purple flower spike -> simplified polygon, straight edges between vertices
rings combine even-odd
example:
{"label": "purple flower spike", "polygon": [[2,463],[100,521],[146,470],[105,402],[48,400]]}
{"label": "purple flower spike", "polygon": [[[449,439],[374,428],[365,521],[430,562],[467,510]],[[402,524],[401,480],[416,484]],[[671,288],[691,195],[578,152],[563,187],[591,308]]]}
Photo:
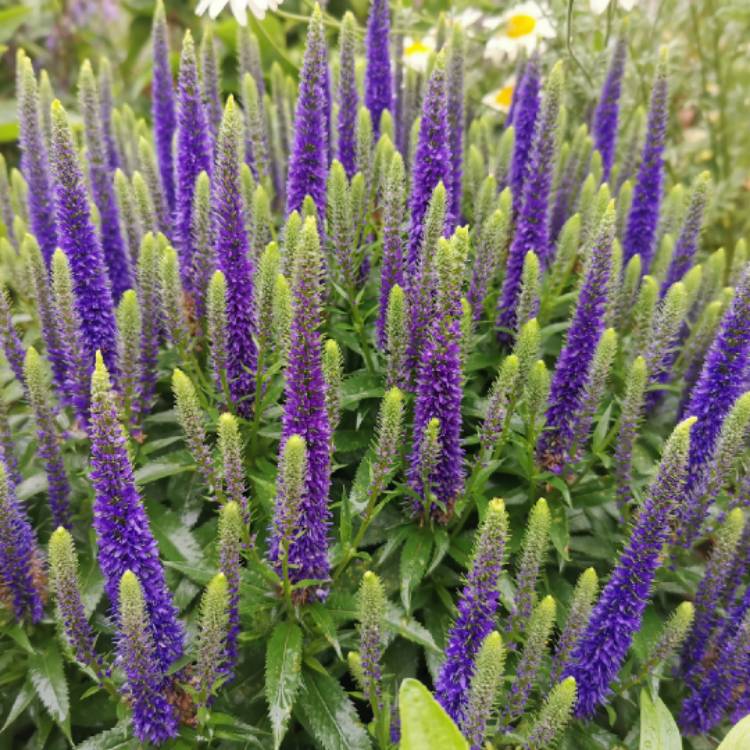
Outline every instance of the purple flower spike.
{"label": "purple flower spike", "polygon": [[[699,486],[703,481],[725,418],[738,398],[746,389],[745,374],[750,363],[750,266],[737,286],[731,305],[725,314],[718,332],[708,352],[699,378],[691,394],[685,413],[697,417],[698,421],[693,431],[689,467],[691,485]],[[691,493],[691,497],[681,510],[682,543],[689,544],[702,524],[700,498],[700,493]]]}
{"label": "purple flower spike", "polygon": [[140,741],[158,745],[177,735],[178,724],[174,706],[169,702],[165,690],[167,683],[163,669],[159,668],[160,644],[154,640],[153,627],[146,598],[148,586],[142,584],[132,570],[126,570],[117,583],[118,619],[117,659],[126,676],[125,689],[132,711],[134,733]]}
{"label": "purple flower spike", "polygon": [[451,174],[450,151],[448,141],[448,127],[445,60],[441,54],[436,62],[435,67],[427,85],[421,116],[418,139],[412,167],[412,182],[409,206],[410,222],[407,261],[408,272],[411,278],[417,273],[424,230],[424,219],[435,188],[441,181],[446,187],[451,185]]}
{"label": "purple flower spike", "polygon": [[643,149],[623,242],[623,264],[627,264],[632,257],[637,254],[641,256],[643,273],[648,273],[654,252],[656,232],[662,196],[663,166],[663,156],[668,114],[668,99],[667,54],[663,49],[652,93],[645,143]]}
{"label": "purple flower spike", "polygon": [[602,158],[602,182],[608,182],[612,166],[615,158],[621,88],[625,65],[627,49],[625,37],[620,37],[617,41],[603,86],[598,104],[594,113],[592,131],[595,147],[599,152]]}
{"label": "purple flower spike", "polygon": [[[315,218],[307,216],[295,253],[293,285],[293,313],[290,350],[285,375],[285,399],[280,456],[288,439],[294,435],[303,437],[307,447],[307,471],[297,517],[288,550],[290,579],[295,582],[305,579],[315,579],[321,583],[294,592],[300,601],[324,599],[327,594],[326,581],[329,577],[328,543],[330,474],[330,449],[331,431],[326,408],[326,388],[322,369],[320,328],[322,321],[321,288],[320,280],[323,264]],[[270,557],[279,566],[281,541],[285,534],[285,518],[281,508],[276,509]]]}
{"label": "purple flower spike", "polygon": [[25,350],[12,319],[11,304],[7,293],[4,287],[0,287],[0,343],[11,370],[19,383],[24,384],[25,380],[24,365]]}
{"label": "purple flower spike", "polygon": [[217,141],[215,172],[216,187],[212,197],[213,230],[216,241],[216,255],[219,266],[227,281],[228,358],[227,363],[227,376],[231,397],[240,414],[247,417],[251,414],[255,387],[255,372],[257,364],[257,351],[253,336],[256,327],[253,303],[253,271],[248,253],[248,237],[244,226],[242,193],[240,171],[242,148],[242,124],[240,112],[231,96],[227,102]]}
{"label": "purple flower spike", "polygon": [[294,121],[294,141],[289,161],[287,184],[286,209],[287,215],[296,210],[300,210],[307,194],[312,197],[321,219],[325,211],[328,162],[328,119],[327,100],[329,89],[327,62],[325,58],[325,38],[320,8],[316,5],[309,26]]}
{"label": "purple flower spike", "polygon": [[131,569],[143,583],[151,635],[156,645],[155,658],[163,673],[183,654],[183,633],[165,578],[158,551],[140,495],[136,487],[125,434],[117,414],[117,400],[112,390],[108,372],[98,352],[93,376],[90,425],[91,450],[90,461],[90,480],[95,492],[94,521],[98,545],[98,560],[105,579],[105,587],[115,614],[119,612],[119,587],[122,574]]}
{"label": "purple flower spike", "polygon": [[153,63],[152,92],[152,118],[154,125],[154,137],[162,185],[167,202],[172,211],[175,206],[175,182],[172,143],[176,127],[175,99],[172,74],[169,59],[168,29],[162,0],[158,0],[154,14],[152,33]]}
{"label": "purple flower spike", "polygon": [[691,438],[690,431],[695,419],[689,418],[678,425],[665,445],[658,471],[634,524],[628,541],[592,613],[585,632],[572,652],[562,677],[574,676],[579,689],[575,716],[589,719],[609,693],[609,687],[624,662],[633,637],[640,627],[644,610],[648,603],[655,574],[659,566],[664,545],[670,534],[670,524],[684,491]]}
{"label": "purple flower spike", "polygon": [[18,620],[27,619],[37,623],[43,615],[43,604],[37,585],[36,575],[41,569],[40,561],[32,528],[24,511],[17,501],[14,489],[9,478],[5,460],[0,460],[0,599],[10,607]]}
{"label": "purple flower spike", "polygon": [[70,262],[77,308],[81,324],[81,330],[88,361],[93,362],[95,351],[100,350],[108,368],[116,372],[117,354],[117,338],[112,295],[100,243],[91,220],[87,192],[66,113],[57,99],[52,106],[52,164],[55,181],[56,212],[60,246]]}
{"label": "purple flower spike", "polygon": [[575,435],[577,416],[584,399],[594,355],[605,326],[604,314],[606,309],[612,260],[611,256],[615,217],[614,204],[612,201],[600,223],[576,306],[563,349],[558,359],[552,382],[546,419],[546,427],[537,444],[537,455],[542,465],[551,471],[560,472],[569,459],[569,452]]}
{"label": "purple flower spike", "polygon": [[540,103],[540,72],[537,58],[533,56],[526,64],[521,81],[516,90],[513,100],[513,118],[512,122],[515,132],[515,139],[510,171],[510,185],[514,201],[514,212],[518,211],[522,203],[523,187],[527,165],[530,155]]}
{"label": "purple flower spike", "polygon": [[204,171],[211,175],[211,154],[210,131],[206,112],[202,102],[194,44],[191,33],[187,30],[183,43],[178,82],[177,119],[177,137],[175,237],[180,259],[180,269],[183,288],[188,295],[193,288],[194,249],[192,235],[192,226],[195,188],[198,175]]}
{"label": "purple flower spike", "polygon": [[446,657],[437,680],[436,698],[457,724],[463,721],[469,698],[469,689],[475,666],[476,656],[484,640],[494,628],[500,593],[499,580],[504,561],[508,530],[508,518],[502,499],[495,499],[490,502],[486,518],[477,534],[471,566],[457,606],[458,614],[449,632],[446,649]]}
{"label": "purple flower spike", "polygon": [[[461,314],[460,284],[463,277],[463,260],[458,233],[465,235],[465,228],[458,230],[451,241],[440,239],[436,260],[438,278],[435,310],[419,355],[414,422],[414,438],[408,474],[409,482],[421,499],[414,503],[415,514],[429,513],[445,523],[450,516],[457,498],[463,486],[463,449],[460,442],[462,421],[461,416],[462,384],[461,357]],[[425,456],[425,442],[430,424],[437,420],[440,426],[437,438],[438,456]]]}
{"label": "purple flower spike", "polygon": [[92,197],[100,215],[100,234],[103,253],[108,270],[114,300],[118,301],[122,293],[133,286],[132,272],[120,229],[120,219],[102,126],[101,109],[98,90],[91,65],[88,60],[83,63],[79,79],[79,105],[82,112]]}
{"label": "purple flower spike", "polygon": [[[53,196],[45,138],[41,123],[39,93],[31,62],[20,49],[17,57],[18,107],[19,135],[22,171],[29,184],[29,214],[32,230],[41,248],[47,267],[57,244],[57,233],[53,203]],[[5,227],[10,231],[13,227]]]}
{"label": "purple flower spike", "polygon": [[374,139],[378,138],[381,115],[384,110],[391,110],[393,102],[391,65],[390,60],[390,17],[388,0],[372,0],[366,31],[366,64],[364,98],[365,104],[370,111],[373,123]]}
{"label": "purple flower spike", "polygon": [[[517,306],[520,293],[524,259],[527,252],[533,251],[539,256],[542,267],[546,266],[549,253],[549,198],[554,167],[557,137],[557,122],[560,110],[564,83],[562,66],[559,62],[551,71],[545,89],[543,102],[531,147],[531,154],[523,185],[523,193],[512,243],[509,252],[505,277],[498,305],[497,326],[515,332],[517,325]],[[507,344],[512,340],[512,335],[503,330],[498,337]]]}
{"label": "purple flower spike", "polygon": [[340,50],[338,100],[338,158],[345,170],[347,179],[351,180],[357,170],[356,157],[356,133],[357,115],[359,108],[359,97],[357,89],[355,69],[356,32],[356,22],[351,12],[347,12],[343,18],[339,44]]}
{"label": "purple flower spike", "polygon": [[711,181],[710,172],[704,172],[698,178],[692,193],[689,206],[678,238],[673,250],[671,262],[661,289],[662,297],[672,284],[681,280],[684,275],[691,267],[698,248],[698,243],[703,222],[704,213],[709,197]]}

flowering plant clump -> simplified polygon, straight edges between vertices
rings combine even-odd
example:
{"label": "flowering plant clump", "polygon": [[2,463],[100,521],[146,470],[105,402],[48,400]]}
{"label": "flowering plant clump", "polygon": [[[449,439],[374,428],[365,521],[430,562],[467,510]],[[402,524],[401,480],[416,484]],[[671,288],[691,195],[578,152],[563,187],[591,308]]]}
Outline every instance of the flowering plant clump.
{"label": "flowering plant clump", "polygon": [[[646,108],[638,113],[629,102],[629,23],[609,35],[598,82],[582,105],[578,58],[557,45],[556,16],[534,1],[501,13],[452,13],[427,32],[404,10],[373,0],[366,15],[295,14],[275,0],[229,2],[236,19],[177,34],[161,0],[150,15],[150,99],[128,102],[115,64],[84,60],[73,91],[58,87],[23,48],[15,55],[18,149],[0,165],[0,579],[1,747],[428,749],[504,748],[590,750],[715,747],[737,721],[722,749],[746,747],[750,709],[750,262],[744,240],[717,249],[706,239],[716,189],[710,170],[681,182],[670,151],[674,74],[666,47],[637,62]],[[477,87],[473,65],[504,66],[509,77],[497,92]],[[288,57],[268,31],[282,17],[304,33]],[[227,2],[204,0],[197,10],[217,19]],[[612,31],[618,4],[594,3]],[[230,29],[237,29],[236,55],[220,58]]]}

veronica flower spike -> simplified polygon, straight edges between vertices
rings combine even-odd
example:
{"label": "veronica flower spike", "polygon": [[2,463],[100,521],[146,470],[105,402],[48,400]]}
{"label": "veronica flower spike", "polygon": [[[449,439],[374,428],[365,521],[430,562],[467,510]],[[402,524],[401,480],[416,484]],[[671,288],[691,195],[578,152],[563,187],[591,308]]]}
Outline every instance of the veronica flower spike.
{"label": "veronica flower spike", "polygon": [[52,165],[54,177],[56,213],[60,247],[70,263],[77,311],[80,319],[82,338],[89,362],[93,362],[95,351],[100,350],[108,368],[116,372],[117,352],[117,336],[112,292],[99,239],[92,223],[85,181],[79,165],[78,158],[66,112],[59,101],[52,103]]}
{"label": "veronica flower spike", "polygon": [[649,271],[655,248],[655,238],[662,196],[663,168],[663,155],[668,113],[668,56],[665,48],[661,53],[653,89],[646,136],[623,241],[623,262],[627,263],[635,254],[640,254],[644,272]]}
{"label": "veronica flower spike", "polygon": [[166,582],[158,551],[140,495],[136,487],[125,435],[117,414],[116,402],[108,372],[101,355],[97,352],[92,384],[90,431],[91,444],[90,479],[95,491],[94,512],[94,527],[97,535],[99,565],[105,577],[105,587],[114,611],[118,613],[120,579],[126,571],[133,571],[144,584],[145,605],[150,623],[149,630],[157,649],[156,658],[164,671],[183,654],[183,631]]}
{"label": "veronica flower spike", "polygon": [[458,603],[458,615],[448,634],[446,657],[437,680],[436,693],[437,699],[455,721],[460,723],[464,718],[470,695],[469,690],[475,667],[475,659],[485,639],[494,629],[495,615],[499,602],[499,578],[504,561],[508,529],[508,518],[502,499],[494,499],[490,503],[485,520],[477,533],[473,555],[466,583]]}
{"label": "veronica flower spike", "polygon": [[659,468],[633,526],[629,540],[619,557],[614,569],[592,613],[587,627],[571,654],[562,675],[574,677],[579,688],[575,714],[581,718],[590,718],[608,694],[611,684],[624,662],[633,637],[640,627],[643,614],[649,599],[655,574],[660,562],[663,547],[670,534],[670,523],[684,491],[691,438],[690,433],[696,419],[691,417],[678,425],[666,443]]}

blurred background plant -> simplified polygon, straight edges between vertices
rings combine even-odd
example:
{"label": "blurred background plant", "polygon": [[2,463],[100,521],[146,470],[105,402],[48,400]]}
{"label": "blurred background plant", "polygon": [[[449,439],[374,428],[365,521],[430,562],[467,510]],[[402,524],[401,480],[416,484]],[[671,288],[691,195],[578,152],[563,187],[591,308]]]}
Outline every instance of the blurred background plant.
{"label": "blurred background plant", "polygon": [[[629,128],[639,107],[646,104],[658,46],[668,44],[674,62],[671,85],[673,93],[667,171],[687,182],[705,169],[711,170],[716,190],[704,242],[708,250],[724,246],[730,251],[747,229],[750,213],[750,132],[746,125],[750,95],[750,4],[745,0],[551,0],[548,4],[533,2],[507,3],[468,3],[443,0],[404,1],[394,24],[405,36],[405,56],[413,68],[425,65],[430,50],[442,39],[446,16],[459,16],[471,41],[467,89],[472,112],[499,110],[498,119],[509,103],[517,57],[537,48],[551,60],[568,57],[571,87],[583,112],[591,111],[606,71],[608,49],[614,35],[627,31],[629,61],[624,94],[624,129]],[[24,0],[19,4],[3,3],[0,9],[0,49],[4,63],[0,76],[0,142],[8,162],[14,163],[17,132],[14,97],[14,57],[17,47],[25,48],[38,68],[47,68],[56,91],[74,91],[72,77],[83,59],[109,57],[115,74],[115,97],[141,106],[136,115],[147,116],[150,75],[148,43],[154,4],[151,0]],[[249,17],[250,26],[259,39],[265,72],[275,60],[294,78],[302,55],[304,25],[311,12],[312,0],[285,0],[278,12],[268,13],[262,21]],[[213,24],[222,61],[223,81],[231,89],[236,87],[236,22],[227,9]],[[178,37],[182,28],[196,29],[210,21],[195,16],[196,2],[169,0],[165,3],[172,32]],[[367,14],[368,0],[330,0],[328,22],[336,26],[345,9],[351,9],[363,25]]]}

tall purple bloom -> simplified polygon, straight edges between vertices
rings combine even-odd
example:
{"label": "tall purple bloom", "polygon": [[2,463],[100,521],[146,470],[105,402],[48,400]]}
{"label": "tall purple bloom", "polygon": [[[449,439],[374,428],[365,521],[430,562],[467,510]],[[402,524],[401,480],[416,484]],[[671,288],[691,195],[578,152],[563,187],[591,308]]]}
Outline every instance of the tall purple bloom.
{"label": "tall purple bloom", "polygon": [[[725,314],[719,330],[707,354],[700,377],[692,391],[685,413],[696,417],[698,421],[693,431],[689,465],[690,482],[696,486],[702,483],[724,420],[737,399],[746,389],[745,374],[750,363],[750,267],[748,267],[736,289],[731,305]],[[693,531],[688,535],[686,530],[682,540],[688,544],[701,522],[700,493],[691,493],[689,501],[682,507],[680,529]]]}
{"label": "tall purple bloom", "polygon": [[590,717],[609,692],[609,687],[624,662],[634,634],[639,630],[643,614],[649,599],[655,574],[659,566],[663,548],[670,535],[670,524],[685,485],[687,460],[690,444],[690,430],[695,420],[691,418],[677,425],[665,446],[658,471],[632,529],[629,540],[619,557],[615,567],[592,613],[585,631],[571,654],[562,676],[574,676],[578,686],[576,716],[583,718]]}
{"label": "tall purple bloom", "polygon": [[34,533],[26,515],[16,498],[14,489],[9,479],[6,459],[0,460],[0,599],[7,603],[19,620],[27,618],[34,622],[39,621],[43,614],[43,604],[35,578],[35,572],[40,568]]}
{"label": "tall purple bloom", "polygon": [[48,266],[57,244],[57,233],[53,203],[53,197],[46,144],[40,114],[39,93],[31,62],[20,49],[17,60],[19,140],[22,170],[29,185],[29,216],[33,233],[40,245],[45,260]]}
{"label": "tall purple bloom", "polygon": [[458,614],[448,634],[445,659],[436,684],[436,698],[456,722],[462,722],[468,704],[470,683],[474,673],[476,656],[484,640],[494,628],[499,599],[499,580],[504,560],[508,529],[508,517],[502,500],[494,499],[490,503],[485,520],[477,533],[473,556],[468,575],[457,606]]}
{"label": "tall purple bloom", "polygon": [[[290,350],[285,375],[285,401],[282,426],[281,455],[288,439],[294,435],[302,436],[307,446],[307,472],[294,530],[289,543],[288,554],[291,581],[315,579],[322,582],[296,593],[302,600],[326,598],[325,581],[329,576],[328,544],[330,473],[330,449],[331,431],[326,408],[326,388],[322,369],[320,328],[322,321],[321,288],[322,259],[315,218],[307,216],[296,248],[293,284],[293,314]],[[283,509],[277,506],[274,518],[274,531],[270,555],[274,562],[279,563],[279,549],[285,530]]]}
{"label": "tall purple bloom", "polygon": [[515,132],[515,139],[510,171],[510,179],[509,183],[514,200],[514,210],[518,211],[522,203],[523,185],[536,127],[536,121],[540,106],[540,75],[537,57],[533,56],[525,66],[522,78],[513,101],[513,118],[512,122]]}
{"label": "tall purple bloom", "polygon": [[343,18],[339,44],[340,50],[338,97],[338,138],[337,142],[338,158],[345,170],[347,179],[351,180],[357,170],[356,157],[356,135],[357,115],[359,107],[359,98],[357,88],[355,71],[356,21],[351,13],[347,12]]}
{"label": "tall purple bloom", "polygon": [[227,280],[228,357],[227,366],[227,378],[232,399],[242,416],[249,416],[252,410],[252,397],[254,393],[254,375],[257,363],[257,351],[253,336],[256,327],[253,303],[252,268],[248,253],[248,237],[244,225],[242,191],[240,173],[242,146],[242,124],[240,112],[231,96],[227,103],[217,139],[215,173],[216,186],[212,196],[213,233],[216,239],[216,255],[219,266]]}
{"label": "tall purple bloom", "polygon": [[192,293],[193,255],[192,222],[196,181],[201,172],[211,173],[211,150],[209,125],[201,96],[194,42],[188,30],[183,41],[178,82],[177,121],[177,137],[175,237],[180,259],[180,268],[183,287],[188,294]]}
{"label": "tall purple bloom", "polygon": [[669,268],[661,289],[662,297],[670,286],[680,280],[691,267],[698,248],[698,243],[703,222],[704,212],[709,198],[710,184],[710,172],[704,172],[698,178],[692,193],[689,206],[678,238],[673,251]]}
{"label": "tall purple bloom", "polygon": [[133,276],[121,231],[119,214],[105,141],[103,135],[100,103],[98,90],[91,65],[87,59],[82,66],[79,81],[79,104],[82,113],[92,195],[100,215],[100,232],[102,248],[110,279],[113,296],[116,302],[122,293],[133,286]]}
{"label": "tall purple bloom", "polygon": [[619,37],[616,44],[593,119],[592,132],[595,147],[599,152],[602,158],[602,181],[607,183],[615,158],[621,85],[624,72],[627,49],[625,37]]}
{"label": "tall purple bloom", "polygon": [[556,472],[560,472],[568,459],[575,432],[577,416],[584,397],[595,352],[605,326],[604,314],[607,305],[615,215],[612,201],[599,225],[596,239],[592,247],[588,265],[564,346],[558,359],[553,378],[546,417],[546,427],[537,444],[537,454],[544,467]]}
{"label": "tall purple bloom", "polygon": [[424,99],[417,143],[412,170],[412,181],[409,205],[410,222],[407,261],[408,270],[410,277],[417,272],[424,231],[424,219],[435,188],[441,182],[447,187],[451,185],[451,172],[450,151],[448,141],[448,126],[445,61],[442,55],[437,61],[428,83]]}
{"label": "tall purple bloom", "polygon": [[393,104],[392,81],[390,58],[390,17],[388,0],[372,0],[367,24],[366,39],[366,65],[364,95],[364,101],[372,117],[374,136],[377,140],[381,115],[384,110],[390,110]]}
{"label": "tall purple bloom", "polygon": [[[740,695],[740,704],[744,710],[747,705],[747,693],[750,676],[750,662],[747,657],[750,652],[750,613],[747,613],[731,636],[717,644],[717,653],[713,663],[703,679],[692,687],[691,693],[685,701],[679,719],[680,727],[687,736],[704,735],[720,722],[736,695]],[[744,716],[745,711],[741,710],[736,717],[737,722]]]}
{"label": "tall purple bloom", "polygon": [[152,30],[153,70],[151,93],[152,93],[152,105],[151,109],[154,131],[154,137],[161,180],[168,206],[173,210],[175,206],[175,182],[172,143],[176,127],[175,99],[172,74],[169,59],[168,29],[162,0],[158,0],[155,11]]}
{"label": "tall purple bloom", "polygon": [[[523,192],[512,243],[509,252],[503,286],[498,305],[497,326],[513,332],[517,326],[517,306],[520,293],[524,259],[528,251],[534,251],[545,267],[549,252],[549,198],[554,167],[557,137],[557,122],[562,101],[563,85],[562,65],[558,63],[551,71],[545,89],[543,103],[538,119],[531,148],[531,155],[523,184]],[[500,335],[501,340],[509,342],[513,336],[504,331]]]}
{"label": "tall purple bloom", "polygon": [[327,99],[329,88],[327,62],[325,58],[325,37],[320,9],[316,5],[309,26],[294,121],[294,140],[288,168],[286,206],[287,215],[295,210],[301,210],[305,197],[310,194],[316,206],[320,218],[325,212],[328,157],[328,110]]}
{"label": "tall purple bloom", "polygon": [[[463,486],[463,449],[460,442],[462,386],[461,357],[461,319],[462,311],[460,294],[464,258],[459,255],[458,233],[450,243],[442,238],[439,244],[436,261],[438,275],[435,307],[419,357],[414,418],[414,439],[408,473],[409,483],[422,500],[414,502],[416,514],[429,513],[442,520],[449,518],[456,500]],[[439,434],[437,438],[438,456],[428,458],[424,454],[428,425],[434,420],[439,420]],[[435,497],[428,510],[424,507],[428,501],[427,492]]]}
{"label": "tall purple bloom", "polygon": [[163,673],[183,652],[183,632],[165,578],[158,551],[140,495],[136,487],[125,434],[117,414],[117,400],[111,386],[109,374],[98,352],[92,383],[90,430],[91,446],[90,463],[90,480],[95,492],[93,524],[97,535],[99,565],[104,575],[106,590],[114,611],[118,613],[120,579],[127,570],[132,570],[143,584],[151,634],[156,645],[156,657]]}
{"label": "tall purple bloom", "polygon": [[134,734],[142,742],[160,744],[177,734],[178,726],[175,708],[169,701],[165,693],[166,683],[164,669],[160,667],[160,644],[154,639],[152,618],[148,605],[148,584],[142,583],[133,571],[127,569],[116,584],[118,608],[117,660],[125,674],[126,680],[124,688],[132,709]]}
{"label": "tall purple bloom", "polygon": [[81,331],[89,362],[93,361],[95,351],[100,350],[108,367],[112,370],[116,369],[117,357],[117,338],[112,295],[100,243],[91,219],[86,188],[66,113],[57,99],[52,106],[52,164],[55,181],[56,212],[60,246],[70,262],[77,308],[81,324]]}
{"label": "tall purple bloom", "polygon": [[668,114],[668,91],[667,58],[663,51],[660,60],[652,93],[646,135],[623,242],[623,265],[627,263],[636,253],[641,256],[643,272],[648,272],[654,254],[656,233],[662,196],[663,168],[663,156]]}
{"label": "tall purple bloom", "polygon": [[447,68],[447,97],[451,175],[449,186],[449,200],[448,225],[451,230],[459,223],[461,215],[463,148],[464,138],[464,77],[465,55],[463,30],[455,23],[451,38]]}

